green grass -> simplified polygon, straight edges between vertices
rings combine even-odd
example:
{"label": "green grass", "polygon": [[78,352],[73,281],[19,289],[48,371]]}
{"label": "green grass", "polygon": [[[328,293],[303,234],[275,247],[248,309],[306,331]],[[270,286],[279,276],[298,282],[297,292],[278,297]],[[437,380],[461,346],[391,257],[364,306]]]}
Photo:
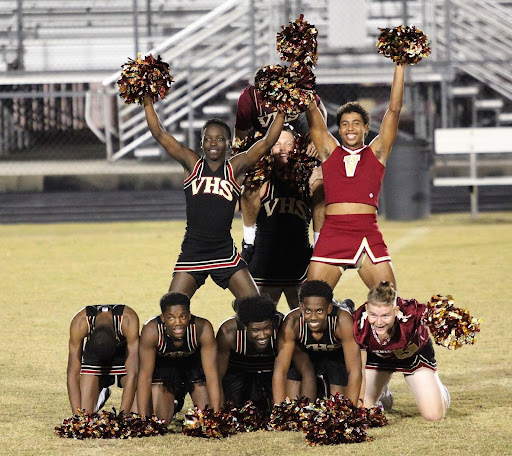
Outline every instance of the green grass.
{"label": "green grass", "polygon": [[[420,416],[402,378],[396,374],[390,383],[395,395],[395,409],[388,414],[389,426],[368,431],[375,440],[364,444],[309,448],[302,434],[261,432],[234,436],[224,441],[208,441],[176,435],[124,441],[76,441],[58,438],[52,430],[70,415],[65,378],[69,322],[76,311],[87,304],[106,303],[125,303],[136,310],[142,323],[157,314],[159,297],[167,291],[174,263],[179,252],[184,226],[184,222],[92,224],[26,225],[0,226],[0,288],[1,292],[0,375],[0,455],[70,454],[74,455],[143,453],[148,456],[166,453],[211,455],[226,454],[255,455],[308,453],[318,455],[336,454],[365,455],[426,455],[449,454],[501,455],[512,454],[510,431],[512,427],[512,369],[507,352],[512,345],[510,326],[512,322],[512,213],[482,214],[476,223],[467,214],[434,216],[427,220],[408,222],[379,222],[392,255],[401,296],[427,301],[434,293],[453,294],[457,305],[468,308],[473,315],[484,319],[476,344],[452,352],[438,346],[436,353],[441,378],[451,392],[452,404],[443,423],[427,423]],[[210,320],[216,328],[230,314],[232,296],[208,280],[192,300],[193,312]],[[348,270],[335,290],[336,298],[351,297],[359,306],[364,300],[367,291],[355,272]],[[106,407],[119,406],[120,392],[115,390]],[[240,220],[235,219],[233,232],[235,239],[241,240]],[[279,309],[287,310],[282,301]]]}

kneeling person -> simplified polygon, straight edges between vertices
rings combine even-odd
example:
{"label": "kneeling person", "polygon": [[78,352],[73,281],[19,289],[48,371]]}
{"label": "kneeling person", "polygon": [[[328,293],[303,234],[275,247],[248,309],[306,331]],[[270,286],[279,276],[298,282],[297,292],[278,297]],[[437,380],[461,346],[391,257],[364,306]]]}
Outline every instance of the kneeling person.
{"label": "kneeling person", "polygon": [[307,360],[308,366],[301,366],[304,395],[314,400],[316,396],[316,382],[308,380],[306,384],[303,372],[314,370],[314,375],[323,378],[329,386],[328,394],[340,393],[350,399],[354,404],[358,404],[362,377],[359,347],[354,338],[352,327],[352,318],[350,312],[343,307],[333,305],[333,293],[331,288],[325,281],[313,280],[304,283],[299,290],[299,308],[289,312],[284,319],[278,340],[278,355],[275,360],[273,383],[274,403],[279,404],[286,398],[285,388],[287,375],[296,345],[308,355]]}
{"label": "kneeling person", "polygon": [[224,396],[225,400],[240,406],[250,400],[261,410],[270,410],[272,403],[272,375],[275,358],[277,351],[277,333],[283,317],[281,313],[277,311],[275,303],[269,297],[256,295],[235,300],[236,316],[230,318],[222,323],[217,334],[219,375],[222,381]]}
{"label": "kneeling person", "polygon": [[[67,370],[67,387],[69,399],[73,413],[83,409],[88,413],[97,412],[104,404],[110,395],[110,386],[114,384],[116,375],[118,380],[118,386],[123,387],[123,391],[120,409],[127,412],[136,411],[134,401],[137,384],[139,329],[139,319],[134,310],[124,305],[92,305],[83,308],[73,317],[70,326],[69,352]],[[84,340],[87,340],[84,350]]]}
{"label": "kneeling person", "polygon": [[161,314],[148,321],[142,328],[139,351],[140,360],[137,399],[140,414],[147,416],[153,414],[169,423],[175,412],[175,401],[182,402],[186,394],[190,393],[195,406],[203,409],[208,405],[218,411],[220,407],[220,389],[217,368],[217,346],[212,325],[209,321],[191,314],[190,309],[190,300],[187,295],[177,292],[172,292],[164,295],[160,300]]}

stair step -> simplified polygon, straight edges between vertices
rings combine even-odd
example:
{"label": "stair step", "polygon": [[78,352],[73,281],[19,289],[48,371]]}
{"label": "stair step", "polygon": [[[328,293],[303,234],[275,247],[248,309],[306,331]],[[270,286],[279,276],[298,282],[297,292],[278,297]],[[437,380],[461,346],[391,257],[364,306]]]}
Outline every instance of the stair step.
{"label": "stair step", "polygon": [[503,107],[504,103],[502,99],[484,99],[480,100],[476,100],[475,103],[475,108],[483,110],[488,109],[500,109]]}
{"label": "stair step", "polygon": [[205,115],[211,116],[228,115],[232,114],[233,110],[231,106],[225,105],[206,105],[208,106],[204,106],[202,110]]}
{"label": "stair step", "polygon": [[179,123],[181,129],[188,129],[190,125],[191,125],[193,129],[201,129],[206,121],[205,119],[194,119],[191,124],[188,120],[184,120]]}
{"label": "stair step", "polygon": [[477,96],[480,90],[480,86],[460,86],[458,87],[451,87],[450,90],[450,95],[453,97],[466,97]]}
{"label": "stair step", "polygon": [[512,112],[504,112],[498,114],[498,120],[499,124],[512,123]]}

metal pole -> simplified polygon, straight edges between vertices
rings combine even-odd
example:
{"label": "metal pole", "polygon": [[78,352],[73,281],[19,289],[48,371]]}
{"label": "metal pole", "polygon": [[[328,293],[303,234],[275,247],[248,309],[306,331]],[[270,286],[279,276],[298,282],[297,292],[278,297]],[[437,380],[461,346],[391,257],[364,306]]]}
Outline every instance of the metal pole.
{"label": "metal pole", "polygon": [[251,50],[251,74],[254,74],[256,70],[256,51],[255,46],[256,46],[255,23],[254,25],[256,15],[255,14],[255,9],[254,0],[250,0],[249,5],[250,6],[249,11],[250,34],[251,46],[250,45]]}
{"label": "metal pole", "polygon": [[189,64],[187,67],[187,93],[188,97],[187,101],[188,111],[188,130],[187,134],[188,138],[188,147],[193,150],[195,150],[195,141],[193,124],[194,120],[193,95],[192,78],[192,74],[191,69]]}
{"label": "metal pole", "polygon": [[451,45],[452,36],[451,35],[450,10],[451,4],[450,0],[445,0],[444,5],[444,18],[446,50],[446,71],[443,71],[443,77],[444,89],[442,88],[442,93],[444,98],[442,106],[442,110],[443,118],[442,123],[444,128],[450,127],[452,123],[451,120],[451,112],[448,100],[448,96],[449,88],[453,79],[452,72]]}
{"label": "metal pole", "polygon": [[133,16],[134,38],[134,58],[136,58],[139,51],[139,41],[138,20],[138,15],[137,0],[132,0],[133,10]]}
{"label": "metal pole", "polygon": [[17,0],[17,67],[16,69],[20,70],[24,70],[24,58],[23,35],[23,0]]}
{"label": "metal pole", "polygon": [[146,7],[147,25],[148,49],[152,49],[153,47],[152,32],[152,17],[151,4],[151,0],[146,0]]}

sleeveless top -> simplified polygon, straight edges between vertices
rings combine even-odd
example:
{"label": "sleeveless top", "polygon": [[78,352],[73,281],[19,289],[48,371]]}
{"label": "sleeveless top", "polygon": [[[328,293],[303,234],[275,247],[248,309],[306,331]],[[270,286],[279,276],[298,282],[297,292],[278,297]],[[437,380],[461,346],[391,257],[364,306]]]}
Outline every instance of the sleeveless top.
{"label": "sleeveless top", "polygon": [[157,356],[166,357],[173,357],[173,358],[190,356],[197,352],[199,346],[197,338],[196,324],[195,321],[196,317],[192,314],[191,317],[190,322],[185,332],[183,345],[176,346],[173,338],[169,336],[164,322],[159,315],[152,320],[156,321],[158,333]]}
{"label": "sleeveless top", "polygon": [[339,350],[342,350],[342,344],[335,332],[336,328],[337,320],[339,312],[346,311],[333,306],[333,310],[327,317],[327,326],[322,335],[321,339],[317,340],[313,338],[312,333],[307,324],[302,314],[300,314],[299,325],[299,334],[298,341],[307,351],[314,352],[327,352]]}
{"label": "sleeveless top", "polygon": [[88,333],[87,337],[90,337],[95,327],[96,318],[99,312],[108,311],[112,312],[113,325],[117,342],[117,346],[125,344],[126,340],[122,332],[122,324],[123,316],[125,305],[113,304],[108,305],[96,305],[86,306],[86,318],[88,326]]}
{"label": "sleeveless top", "polygon": [[268,181],[265,193],[261,200],[261,207],[257,217],[257,229],[256,234],[257,242],[264,248],[265,246],[285,252],[289,252],[299,247],[310,247],[309,238],[309,226],[311,219],[311,209],[309,204],[301,198],[293,185],[273,177]]}
{"label": "sleeveless top", "polygon": [[378,208],[379,197],[386,166],[380,163],[369,146],[353,151],[341,146],[337,146],[329,157],[322,164],[325,195],[325,204],[338,203],[361,203],[370,205]]}
{"label": "sleeveless top", "polygon": [[280,312],[276,312],[272,320],[272,335],[269,343],[264,350],[257,350],[254,344],[247,342],[247,331],[244,325],[235,318],[237,326],[236,337],[236,344],[235,349],[230,351],[230,355],[228,369],[232,368],[237,370],[241,370],[247,372],[273,372],[275,358],[277,355],[277,335],[283,316]]}
{"label": "sleeveless top", "polygon": [[221,237],[230,236],[230,232],[236,204],[240,195],[241,189],[234,177],[233,170],[229,161],[225,161],[216,171],[212,171],[203,156],[198,160],[191,174],[184,182],[184,189],[186,200],[187,228],[185,236],[190,235],[203,239],[215,239]]}

